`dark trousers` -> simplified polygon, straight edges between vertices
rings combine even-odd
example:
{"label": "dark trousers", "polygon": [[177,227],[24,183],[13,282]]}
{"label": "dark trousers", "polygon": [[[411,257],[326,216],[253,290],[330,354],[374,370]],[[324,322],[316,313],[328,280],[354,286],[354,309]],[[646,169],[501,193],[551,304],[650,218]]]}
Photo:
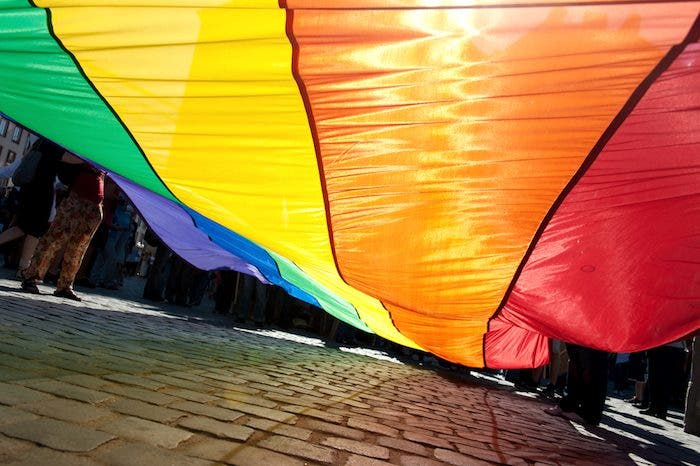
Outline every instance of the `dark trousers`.
{"label": "dark trousers", "polygon": [[560,406],[562,410],[579,414],[587,423],[597,425],[601,419],[607,392],[607,379],[608,353],[567,343],[566,345],[569,359],[567,386],[567,394],[561,401]]}
{"label": "dark trousers", "polygon": [[220,272],[220,281],[215,292],[215,312],[223,314],[227,314],[229,311],[233,300],[236,287],[237,278],[239,273],[233,271],[225,270]]}
{"label": "dark trousers", "polygon": [[664,416],[667,414],[669,402],[674,388],[682,376],[684,352],[682,348],[677,348],[665,346],[661,346],[648,351],[649,363],[649,376],[648,380],[649,388],[649,409],[655,413]]}
{"label": "dark trousers", "polygon": [[163,244],[157,247],[154,261],[149,271],[143,293],[143,297],[150,300],[161,301],[165,298],[163,295],[169,273],[169,260],[173,252]]}

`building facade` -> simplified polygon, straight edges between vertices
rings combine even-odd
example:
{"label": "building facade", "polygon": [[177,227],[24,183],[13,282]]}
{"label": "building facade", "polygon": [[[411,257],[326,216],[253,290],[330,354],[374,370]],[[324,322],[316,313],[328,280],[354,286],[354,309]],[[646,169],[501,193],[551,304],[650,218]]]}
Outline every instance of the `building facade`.
{"label": "building facade", "polygon": [[[38,137],[23,127],[0,115],[0,168],[7,166],[22,158],[26,153],[31,145]],[[7,186],[12,182],[7,179],[0,179],[0,186]]]}

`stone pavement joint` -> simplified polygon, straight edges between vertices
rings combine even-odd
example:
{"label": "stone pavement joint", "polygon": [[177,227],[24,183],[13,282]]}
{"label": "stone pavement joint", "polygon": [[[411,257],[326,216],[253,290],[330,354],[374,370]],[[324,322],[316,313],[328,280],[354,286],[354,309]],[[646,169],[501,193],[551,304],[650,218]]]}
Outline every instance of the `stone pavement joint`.
{"label": "stone pavement joint", "polygon": [[343,450],[353,453],[357,453],[361,455],[373,458],[385,459],[389,459],[390,455],[389,449],[385,447],[377,445],[373,445],[366,442],[362,442],[343,438],[331,437],[323,440],[322,445],[328,446],[336,449]]}
{"label": "stone pavement joint", "polygon": [[0,433],[10,437],[27,440],[58,450],[76,452],[87,452],[110,440],[115,438],[115,436],[70,423],[46,418],[40,418],[29,420],[21,421],[0,426]]}
{"label": "stone pavement joint", "polygon": [[94,404],[103,402],[113,398],[110,394],[73,385],[60,381],[55,381],[51,380],[47,381],[42,380],[38,381],[26,380],[21,382],[23,385],[36,390],[50,393],[54,395]]}
{"label": "stone pavement joint", "polygon": [[170,404],[169,407],[177,410],[186,411],[190,413],[201,415],[224,421],[233,421],[243,416],[243,414],[232,410],[189,401],[181,401]]}
{"label": "stone pavement joint", "polygon": [[28,388],[10,384],[0,383],[0,403],[9,405],[13,405],[43,400],[51,398],[51,396]]}
{"label": "stone pavement joint", "polygon": [[61,398],[55,398],[18,406],[26,410],[40,415],[52,417],[61,420],[81,424],[88,423],[95,420],[112,415],[109,410],[93,406],[89,404]]}
{"label": "stone pavement joint", "polygon": [[0,406],[0,425],[14,424],[20,422],[26,421],[30,421],[38,418],[38,416],[28,412],[18,409],[12,407]]}
{"label": "stone pavement joint", "polygon": [[337,456],[337,452],[332,449],[315,445],[311,443],[278,435],[273,435],[259,442],[258,445],[284,454],[298,456],[320,462],[327,463],[333,463]]}
{"label": "stone pavement joint", "polygon": [[135,443],[130,443],[101,453],[96,457],[101,461],[111,466],[153,466],[165,464],[169,466],[206,466],[213,465],[212,462],[178,454],[170,451],[148,445]]}
{"label": "stone pavement joint", "polygon": [[159,423],[129,416],[125,416],[102,424],[101,429],[114,434],[121,438],[139,441],[155,446],[171,449],[176,447],[181,443],[191,437],[192,433],[182,429],[175,428]]}
{"label": "stone pavement joint", "polygon": [[290,456],[286,456],[272,451],[233,442],[221,440],[207,439],[191,447],[186,450],[187,454],[198,457],[231,464],[243,466],[258,466],[262,465],[279,466],[300,466],[308,464],[307,462]]}
{"label": "stone pavement joint", "polygon": [[186,412],[154,405],[137,400],[123,399],[119,399],[109,405],[110,409],[119,413],[130,415],[141,418],[166,424],[171,423],[180,418],[186,416]]}
{"label": "stone pavement joint", "polygon": [[223,422],[200,416],[190,416],[179,421],[179,426],[197,431],[202,431],[213,435],[217,437],[232,439],[244,442],[252,436],[255,430],[244,426]]}
{"label": "stone pavement joint", "polygon": [[667,421],[640,417],[629,404],[610,398],[600,428],[585,428],[543,413],[546,403],[514,392],[500,381],[480,372],[458,377],[400,363],[394,358],[376,350],[328,348],[316,337],[269,330],[233,328],[230,318],[214,314],[209,307],[186,308],[142,302],[143,279],[131,278],[118,294],[81,290],[83,303],[68,302],[47,294],[53,289],[40,285],[46,295],[35,296],[18,292],[18,282],[0,276],[0,464],[103,465],[130,466],[231,464],[257,466],[300,466],[310,464],[341,466],[412,466],[500,464],[526,465],[541,464],[698,464],[699,438],[682,433],[678,416],[672,413]]}
{"label": "stone pavement joint", "polygon": [[48,448],[34,448],[22,455],[20,460],[8,463],[8,466],[35,466],[39,465],[62,466],[97,466],[101,465],[90,458],[52,450]]}

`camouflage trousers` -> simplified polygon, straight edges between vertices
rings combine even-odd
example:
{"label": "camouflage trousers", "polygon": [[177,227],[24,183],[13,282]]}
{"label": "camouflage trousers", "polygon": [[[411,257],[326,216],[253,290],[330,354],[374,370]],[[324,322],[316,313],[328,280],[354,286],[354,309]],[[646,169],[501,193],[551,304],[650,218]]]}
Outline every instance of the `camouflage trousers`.
{"label": "camouflage trousers", "polygon": [[64,251],[61,266],[61,271],[57,283],[57,289],[67,289],[71,288],[86,251],[93,236],[102,219],[102,205],[80,198],[72,192],[58,206],[55,218],[46,234],[41,238],[33,256],[31,263],[24,276],[29,279],[43,279],[57,254],[62,250]]}

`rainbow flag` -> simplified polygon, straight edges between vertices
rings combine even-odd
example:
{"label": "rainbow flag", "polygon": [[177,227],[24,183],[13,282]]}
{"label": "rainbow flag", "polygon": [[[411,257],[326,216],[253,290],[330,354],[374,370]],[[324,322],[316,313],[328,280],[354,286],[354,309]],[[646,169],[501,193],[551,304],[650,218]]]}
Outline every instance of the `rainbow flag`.
{"label": "rainbow flag", "polygon": [[239,270],[279,286],[361,330],[471,367],[536,367],[548,361],[548,337],[611,351],[638,351],[680,338],[700,328],[700,33],[698,2],[649,1],[499,0],[236,0],[6,0],[0,3],[0,112],[105,169],[117,180],[166,242],[198,266]]}

